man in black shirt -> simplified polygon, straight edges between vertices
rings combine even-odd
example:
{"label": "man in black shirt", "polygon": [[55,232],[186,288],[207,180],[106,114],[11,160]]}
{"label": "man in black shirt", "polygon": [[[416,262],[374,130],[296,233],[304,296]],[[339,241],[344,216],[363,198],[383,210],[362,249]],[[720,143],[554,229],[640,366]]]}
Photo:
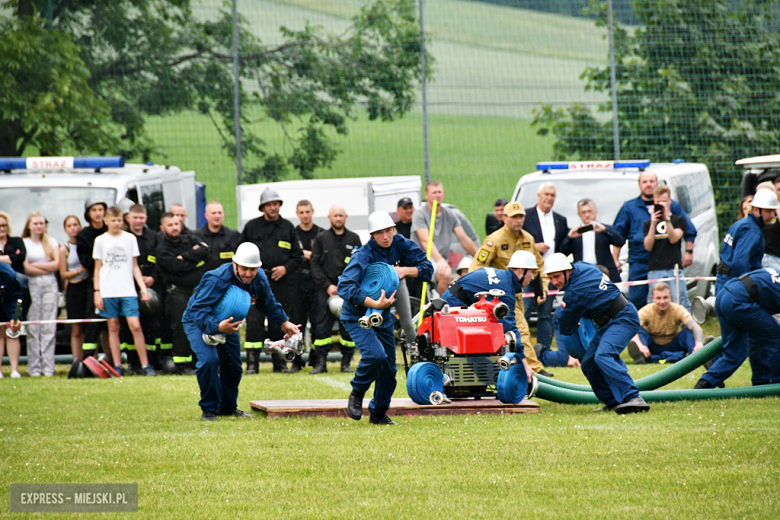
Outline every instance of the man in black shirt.
{"label": "man in black shirt", "polygon": [[[310,201],[304,199],[298,202],[296,209],[296,214],[300,221],[299,225],[295,228],[304,257],[299,277],[299,297],[298,302],[299,316],[292,319],[300,324],[301,330],[305,329],[307,319],[313,326],[316,301],[316,287],[311,272],[311,257],[312,245],[317,235],[322,232],[322,228],[313,223],[313,207]],[[299,356],[292,361],[292,371],[299,371],[303,364]],[[313,356],[310,356],[310,365],[314,366]]]}
{"label": "man in black shirt", "polygon": [[182,204],[178,203],[173,203],[169,210],[179,221],[181,225],[181,235],[187,235],[193,232],[186,226],[187,212],[186,208]]}
{"label": "man in black shirt", "polygon": [[[263,214],[259,217],[247,222],[239,239],[239,243],[251,242],[258,246],[261,253],[262,266],[268,279],[272,292],[288,316],[298,317],[296,297],[298,293],[298,271],[303,261],[304,256],[293,224],[280,216],[280,209],[283,202],[277,192],[268,188],[261,195],[259,209]],[[253,305],[247,317],[246,343],[247,357],[247,374],[257,373],[260,351],[266,338],[276,341],[283,338],[284,334],[279,325],[269,320],[268,331],[265,330],[265,316]],[[290,372],[283,358],[273,354],[273,372]]]}
{"label": "man in black shirt", "polygon": [[411,234],[412,218],[415,208],[412,200],[408,197],[404,197],[398,201],[397,209],[400,219],[396,223],[396,232],[408,239],[411,239]]}
{"label": "man in black shirt", "polygon": [[209,257],[209,247],[192,234],[181,235],[181,221],[171,212],[163,214],[161,227],[164,237],[157,243],[156,256],[157,266],[165,287],[165,297],[164,320],[171,325],[172,355],[179,374],[186,375],[195,375],[194,367],[195,361],[188,338],[183,328],[182,317],[187,307],[188,302],[205,271],[205,264]]}
{"label": "man in black shirt", "polygon": [[486,229],[486,235],[489,235],[501,228],[504,224],[503,217],[503,210],[507,203],[508,205],[508,200],[504,198],[499,198],[494,203],[494,212],[486,214],[486,221],[485,225]]}
{"label": "man in black shirt", "polygon": [[[317,289],[317,305],[312,326],[312,357],[316,359],[315,368],[310,374],[327,372],[327,357],[332,344],[333,323],[337,318],[329,309],[328,301],[330,297],[337,297],[337,289],[338,279],[347,265],[353,253],[362,245],[359,235],[344,228],[347,217],[346,210],[341,206],[335,205],[330,208],[328,217],[332,227],[318,235],[312,246],[311,269]],[[341,338],[342,372],[351,372],[350,363],[354,354],[355,344],[339,320]]]}
{"label": "man in black shirt", "polygon": [[[661,210],[652,212],[651,219],[643,224],[643,230],[645,234],[644,247],[649,253],[647,280],[673,277],[675,264],[682,270],[683,263],[681,246],[687,227],[687,220],[683,216],[671,214],[671,192],[669,186],[659,186],[653,191],[655,208],[661,208]],[[668,282],[674,302],[683,306],[690,312],[690,305],[685,282],[678,280],[675,288],[675,281]],[[652,296],[654,283],[649,283],[648,288],[648,304],[652,302]],[[676,296],[679,289],[679,302]]]}
{"label": "man in black shirt", "polygon": [[199,240],[208,244],[210,254],[205,266],[205,271],[213,270],[226,263],[230,263],[237,247],[240,236],[238,231],[223,225],[224,217],[224,210],[222,204],[213,200],[207,204],[205,210],[205,216],[207,224],[193,232],[193,233]]}
{"label": "man in black shirt", "polygon": [[[107,231],[107,227],[104,222],[105,213],[108,207],[106,202],[98,197],[91,197],[86,200],[84,218],[90,224],[79,232],[76,238],[77,255],[81,264],[89,275],[86,281],[87,287],[92,287],[92,281],[94,270],[93,248],[95,239]],[[84,341],[83,346],[84,356],[95,356],[102,331],[106,330],[105,323],[86,323],[84,329]],[[93,298],[86,298],[87,303],[86,316],[90,319],[95,319],[96,313]],[[103,350],[110,357],[110,350],[106,346],[106,340],[103,340]]]}

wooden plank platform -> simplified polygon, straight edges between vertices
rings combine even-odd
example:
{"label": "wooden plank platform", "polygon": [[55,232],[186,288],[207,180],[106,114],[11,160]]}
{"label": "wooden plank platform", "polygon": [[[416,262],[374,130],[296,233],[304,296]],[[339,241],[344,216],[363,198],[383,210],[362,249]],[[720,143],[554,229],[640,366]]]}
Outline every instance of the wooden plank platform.
{"label": "wooden plank platform", "polygon": [[[536,402],[525,400],[518,404],[505,404],[496,399],[483,398],[479,400],[471,399],[453,400],[451,404],[433,405],[418,405],[409,398],[392,399],[388,415],[397,416],[450,415],[478,414],[497,414],[538,413],[540,407]],[[264,413],[270,418],[293,416],[312,417],[316,416],[333,417],[346,417],[347,399],[326,399],[324,400],[280,400],[250,401],[251,409]],[[368,406],[371,399],[367,397],[364,401],[364,416],[369,417]]]}

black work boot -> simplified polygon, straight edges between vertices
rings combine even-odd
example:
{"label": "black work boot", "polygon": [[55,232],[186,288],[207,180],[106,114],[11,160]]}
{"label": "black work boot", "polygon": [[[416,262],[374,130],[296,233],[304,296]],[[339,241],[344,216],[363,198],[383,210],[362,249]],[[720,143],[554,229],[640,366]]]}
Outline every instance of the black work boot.
{"label": "black work boot", "polygon": [[257,374],[259,371],[259,354],[260,354],[258,349],[246,349],[247,357],[247,365],[246,374],[250,375],[253,374]]}
{"label": "black work boot", "polygon": [[614,410],[617,414],[622,415],[632,413],[646,412],[649,411],[650,407],[644,400],[641,396],[638,396],[616,406],[615,406]]}
{"label": "black work boot", "polygon": [[370,424],[377,425],[390,426],[397,425],[397,423],[391,419],[385,414],[380,414],[382,415],[372,413],[369,420]]}
{"label": "black work boot", "polygon": [[342,346],[340,350],[342,355],[341,366],[341,373],[352,373],[355,372],[351,369],[350,364],[354,355],[355,347]]}
{"label": "black work boot", "polygon": [[627,346],[628,352],[635,364],[646,364],[647,362],[646,358],[643,355],[635,341],[631,340]]}
{"label": "black work boot", "polygon": [[349,417],[355,420],[361,420],[363,411],[362,405],[365,392],[360,392],[353,390],[348,399],[347,413]]}
{"label": "black work boot", "polygon": [[272,355],[273,372],[278,373],[293,373],[287,367],[286,361],[278,354],[274,352]]}
{"label": "black work boot", "polygon": [[315,368],[309,373],[312,375],[323,373],[327,373],[327,361],[328,349],[324,346],[318,347],[309,354],[315,358]]}
{"label": "black work boot", "polygon": [[294,373],[301,371],[305,364],[303,360],[301,355],[296,355],[296,356],[291,363],[291,368],[290,366],[289,372]]}
{"label": "black work boot", "polygon": [[698,381],[694,387],[694,389],[713,389],[714,387],[713,385],[703,378]]}

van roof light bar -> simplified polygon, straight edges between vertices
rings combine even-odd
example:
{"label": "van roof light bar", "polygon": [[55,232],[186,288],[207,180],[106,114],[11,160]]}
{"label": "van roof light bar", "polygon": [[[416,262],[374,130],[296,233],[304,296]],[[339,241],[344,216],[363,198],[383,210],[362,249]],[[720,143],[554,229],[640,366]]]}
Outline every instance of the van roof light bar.
{"label": "van roof light bar", "polygon": [[38,157],[16,158],[0,158],[0,170],[13,170],[17,169],[38,170],[48,170],[55,169],[59,170],[76,169],[94,169],[118,167],[124,167],[125,163],[124,157],[120,156],[109,156],[105,157]]}
{"label": "van roof light bar", "polygon": [[640,170],[644,170],[650,166],[651,160],[624,160],[622,161],[585,161],[563,162],[539,162],[536,166],[538,171],[549,172],[552,170],[591,170],[596,169],[605,170],[629,168],[636,168]]}

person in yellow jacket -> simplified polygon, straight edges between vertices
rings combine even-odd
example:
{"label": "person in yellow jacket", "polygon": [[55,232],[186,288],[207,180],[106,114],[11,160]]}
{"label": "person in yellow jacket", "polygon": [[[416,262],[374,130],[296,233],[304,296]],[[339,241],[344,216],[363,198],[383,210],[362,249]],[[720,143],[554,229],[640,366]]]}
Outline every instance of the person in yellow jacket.
{"label": "person in yellow jacket", "polygon": [[[485,267],[491,267],[506,270],[512,255],[515,251],[528,251],[534,253],[540,273],[542,273],[544,262],[542,256],[535,246],[535,241],[532,235],[524,230],[525,210],[519,202],[510,202],[504,206],[504,226],[487,237],[478,250],[469,267],[469,272]],[[519,294],[516,299],[515,311],[516,323],[521,335],[520,340],[524,347],[524,353],[529,366],[534,372],[548,376],[552,375],[545,371],[530,342],[530,330],[524,315],[524,307],[522,298]],[[547,299],[548,275],[542,274],[542,286],[545,290],[544,296],[539,297],[538,303],[542,303]]]}

